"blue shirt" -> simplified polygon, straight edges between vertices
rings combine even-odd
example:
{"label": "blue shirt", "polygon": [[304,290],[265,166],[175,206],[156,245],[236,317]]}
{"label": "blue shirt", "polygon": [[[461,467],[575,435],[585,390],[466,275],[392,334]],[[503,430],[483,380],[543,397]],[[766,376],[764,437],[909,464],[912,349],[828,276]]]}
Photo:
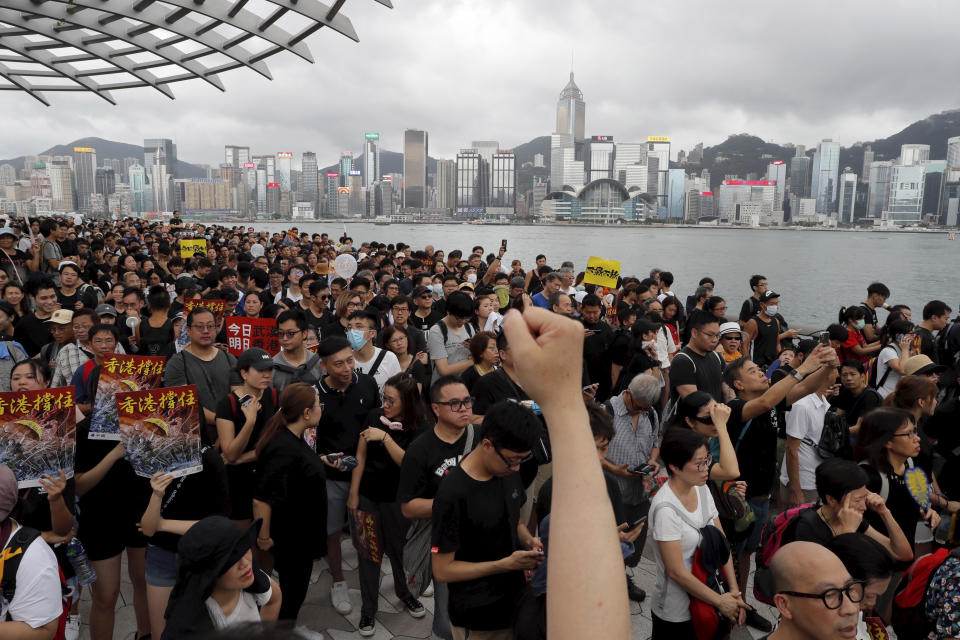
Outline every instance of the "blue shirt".
{"label": "blue shirt", "polygon": [[532,296],[532,301],[535,306],[549,310],[550,310],[550,306],[547,297],[545,297],[542,291]]}

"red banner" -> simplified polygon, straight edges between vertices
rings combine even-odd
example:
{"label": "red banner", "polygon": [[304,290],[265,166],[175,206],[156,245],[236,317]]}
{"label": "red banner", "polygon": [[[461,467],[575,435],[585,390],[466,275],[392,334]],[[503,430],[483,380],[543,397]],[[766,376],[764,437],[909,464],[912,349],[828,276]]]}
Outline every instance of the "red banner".
{"label": "red banner", "polygon": [[235,356],[239,356],[245,351],[254,347],[264,349],[272,356],[280,352],[281,348],[277,336],[277,322],[275,318],[253,318],[233,316],[228,316],[225,321],[228,348],[230,353]]}
{"label": "red banner", "polygon": [[184,316],[188,315],[194,308],[203,307],[211,310],[215,315],[217,325],[223,317],[225,306],[225,300],[193,299],[186,299],[184,303]]}
{"label": "red banner", "polygon": [[137,391],[161,387],[166,357],[140,356],[117,354],[111,354],[104,357],[100,368],[98,384],[91,418],[89,439],[121,441],[117,416],[117,407],[115,397],[120,392]]}
{"label": "red banner", "polygon": [[21,489],[41,486],[39,480],[45,475],[57,476],[58,470],[62,470],[68,479],[73,477],[76,440],[76,419],[74,399],[74,387],[67,387],[21,392],[0,392],[0,465],[8,466],[13,472]]}
{"label": "red banner", "polygon": [[376,564],[380,564],[382,559],[381,550],[379,544],[379,539],[377,518],[375,514],[357,509],[355,513],[354,526],[352,530],[355,547],[360,555],[366,559]]}
{"label": "red banner", "polygon": [[195,384],[184,386],[118,393],[116,397],[120,435],[126,449],[128,459],[138,475],[148,478],[159,472],[179,477],[199,472],[202,468],[200,432],[200,413]]}

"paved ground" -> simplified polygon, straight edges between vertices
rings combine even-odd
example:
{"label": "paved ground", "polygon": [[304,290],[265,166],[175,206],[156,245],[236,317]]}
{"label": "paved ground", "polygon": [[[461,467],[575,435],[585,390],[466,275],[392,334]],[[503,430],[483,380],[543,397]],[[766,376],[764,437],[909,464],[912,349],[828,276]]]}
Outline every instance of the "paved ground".
{"label": "paved ground", "polygon": [[[318,561],[315,566],[310,588],[298,622],[315,631],[322,631],[326,637],[341,640],[359,638],[356,628],[359,622],[360,594],[356,568],[356,553],[347,536],[342,543],[345,573],[354,607],[353,613],[342,617],[330,605],[329,593],[331,575],[324,561]],[[390,565],[387,561],[383,566],[384,574],[381,579],[380,601],[375,640],[399,640],[436,638],[431,633],[433,597],[420,598],[429,614],[417,621],[407,614],[392,591],[393,580],[390,570]],[[136,627],[132,601],[132,590],[124,568],[114,638],[118,640],[133,640]],[[651,621],[648,602],[631,604],[633,640],[649,640],[651,633]],[[631,570],[635,583],[649,594],[653,593],[655,578],[655,565],[646,556],[637,567]],[[90,603],[89,592],[84,592],[81,602],[81,613],[84,621],[80,639],[89,640],[89,630],[87,624]],[[750,640],[761,636],[761,632],[751,629],[738,629],[731,635],[732,640]],[[772,608],[759,603],[758,610],[770,621],[776,620]],[[648,542],[645,556],[650,555]],[[752,594],[752,581],[748,592]],[[750,596],[748,602],[756,604]]]}

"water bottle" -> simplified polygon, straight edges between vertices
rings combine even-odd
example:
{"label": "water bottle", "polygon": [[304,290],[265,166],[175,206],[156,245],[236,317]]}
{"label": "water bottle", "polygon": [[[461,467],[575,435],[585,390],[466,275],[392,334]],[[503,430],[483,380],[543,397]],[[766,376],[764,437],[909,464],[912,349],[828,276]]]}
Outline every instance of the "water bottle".
{"label": "water bottle", "polygon": [[97,580],[97,575],[82,544],[75,536],[68,544],[66,550],[66,554],[75,572],[79,584],[83,586],[89,585]]}

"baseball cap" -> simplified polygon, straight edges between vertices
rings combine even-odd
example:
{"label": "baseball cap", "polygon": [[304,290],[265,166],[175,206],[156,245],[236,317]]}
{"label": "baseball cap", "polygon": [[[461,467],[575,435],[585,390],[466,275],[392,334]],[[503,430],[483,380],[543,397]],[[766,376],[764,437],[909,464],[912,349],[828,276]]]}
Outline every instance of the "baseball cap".
{"label": "baseball cap", "polygon": [[469,282],[464,282],[459,285],[458,286],[458,290],[462,290],[468,288],[472,290],[475,288],[473,284]]}
{"label": "baseball cap", "polygon": [[107,304],[101,304],[96,307],[95,312],[98,316],[109,315],[116,317],[118,313],[115,307],[111,305]]}
{"label": "baseball cap", "polygon": [[418,298],[422,296],[427,294],[431,294],[431,290],[424,286],[418,286],[413,290],[412,294],[413,298]]}
{"label": "baseball cap", "polygon": [[734,333],[740,334],[741,330],[740,325],[736,322],[725,322],[720,325],[719,331],[719,335],[723,336],[727,334]]}
{"label": "baseball cap", "polygon": [[905,375],[921,375],[938,374],[947,370],[946,366],[936,364],[926,355],[921,354],[910,357],[903,363],[903,370]]}
{"label": "baseball cap", "polygon": [[0,466],[0,522],[5,521],[9,516],[11,512],[18,502],[18,485],[17,480],[12,470],[6,466]]}
{"label": "baseball cap", "polygon": [[71,265],[79,270],[79,266],[76,262],[68,260],[64,260],[59,263],[58,271],[62,271],[65,266]]}
{"label": "baseball cap", "polygon": [[773,299],[779,298],[781,294],[768,290],[763,293],[760,297],[760,301],[767,301]]}
{"label": "baseball cap", "polygon": [[399,259],[407,258],[404,252],[397,252],[395,257]]}
{"label": "baseball cap", "polygon": [[0,236],[5,235],[11,235],[15,237],[18,235],[15,229],[11,227],[5,226],[0,228]]}
{"label": "baseball cap", "polygon": [[584,298],[588,295],[586,291],[577,291],[574,295],[573,297],[577,304],[582,304]]}
{"label": "baseball cap", "polygon": [[518,277],[513,278],[510,282],[510,287],[514,288],[517,287],[525,287],[525,281],[523,277]]}
{"label": "baseball cap", "polygon": [[73,311],[66,309],[60,309],[55,311],[54,311],[49,319],[44,322],[48,323],[66,325],[72,323]]}
{"label": "baseball cap", "polygon": [[263,371],[272,368],[274,363],[268,352],[262,349],[254,347],[246,350],[239,357],[237,363],[238,370],[246,370],[252,367],[259,371]]}

